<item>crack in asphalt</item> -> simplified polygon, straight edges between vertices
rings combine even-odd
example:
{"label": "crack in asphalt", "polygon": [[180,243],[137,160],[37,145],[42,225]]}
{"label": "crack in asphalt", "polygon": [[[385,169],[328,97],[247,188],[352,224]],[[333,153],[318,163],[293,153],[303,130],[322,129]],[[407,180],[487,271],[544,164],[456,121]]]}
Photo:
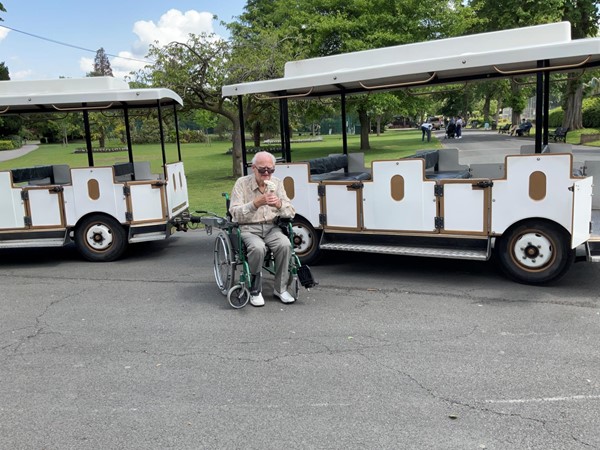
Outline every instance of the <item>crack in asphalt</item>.
{"label": "crack in asphalt", "polygon": [[21,347],[28,341],[34,339],[43,334],[61,334],[59,333],[50,331],[46,331],[48,325],[43,321],[43,317],[48,313],[51,308],[60,303],[71,298],[79,295],[85,291],[85,289],[72,294],[50,301],[41,313],[35,317],[35,323],[30,326],[21,327],[5,331],[1,334],[7,334],[34,328],[31,332],[19,338],[14,342],[1,346],[0,350],[12,349],[13,356],[14,355],[18,354]]}

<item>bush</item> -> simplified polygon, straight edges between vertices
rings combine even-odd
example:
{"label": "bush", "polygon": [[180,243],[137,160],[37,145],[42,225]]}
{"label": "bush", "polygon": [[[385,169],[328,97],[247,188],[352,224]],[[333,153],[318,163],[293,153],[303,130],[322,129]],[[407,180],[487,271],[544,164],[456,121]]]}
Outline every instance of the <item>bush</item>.
{"label": "bush", "polygon": [[14,148],[18,148],[22,147],[23,143],[23,139],[21,136],[17,135],[12,135],[8,138],[12,141],[13,145]]}
{"label": "bush", "polygon": [[600,128],[600,99],[596,97],[592,98],[587,98],[583,100],[582,111],[582,119],[584,128]]}
{"label": "bush", "polygon": [[[600,98],[595,97],[591,98],[587,98],[583,99],[582,110],[582,119],[584,128],[600,128]],[[559,107],[554,109],[549,112],[549,127],[554,128],[562,126],[564,115],[563,109]]]}
{"label": "bush", "polygon": [[549,127],[553,127],[554,128],[562,126],[562,124],[564,116],[564,111],[560,107],[549,111]]}
{"label": "bush", "polygon": [[[206,135],[200,130],[194,130],[186,129],[184,130],[180,130],[179,135],[181,143],[202,143],[206,142]],[[172,142],[175,142],[175,133],[173,130],[172,135]]]}
{"label": "bush", "polygon": [[0,140],[0,151],[5,150],[11,150],[15,148],[12,141],[10,140]]}
{"label": "bush", "polygon": [[[264,146],[254,147],[247,147],[246,149],[246,153],[249,154],[253,154],[257,153],[261,151],[266,151],[272,153],[279,153],[283,152],[281,146],[275,145],[262,145]],[[226,153],[227,155],[231,155],[233,151],[233,148],[229,148]]]}

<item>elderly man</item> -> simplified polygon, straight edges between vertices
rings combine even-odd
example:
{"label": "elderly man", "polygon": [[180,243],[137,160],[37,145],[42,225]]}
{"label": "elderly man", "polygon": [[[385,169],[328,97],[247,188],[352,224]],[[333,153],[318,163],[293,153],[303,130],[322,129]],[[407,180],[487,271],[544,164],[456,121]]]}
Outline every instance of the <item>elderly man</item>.
{"label": "elderly man", "polygon": [[291,254],[290,242],[279,227],[273,223],[277,216],[289,218],[295,216],[295,210],[287,196],[281,180],[272,176],[275,170],[275,158],[270,152],[258,152],[251,161],[252,173],[237,180],[232,191],[229,211],[233,219],[241,225],[242,238],[247,248],[247,257],[252,279],[252,286],[250,303],[254,306],[264,306],[264,300],[262,293],[262,277],[261,270],[265,255],[268,248],[274,253],[276,269],[274,288],[274,295],[284,303],[293,303],[296,299],[287,292],[289,262]]}

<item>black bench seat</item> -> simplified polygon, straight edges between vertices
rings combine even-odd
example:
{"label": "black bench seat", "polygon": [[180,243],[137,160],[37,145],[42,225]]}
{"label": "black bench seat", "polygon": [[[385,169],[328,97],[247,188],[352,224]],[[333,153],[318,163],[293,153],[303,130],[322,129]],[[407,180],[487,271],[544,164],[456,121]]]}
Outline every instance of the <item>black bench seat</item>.
{"label": "black bench seat", "polygon": [[310,177],[311,181],[353,181],[370,180],[371,176],[369,172],[365,171],[356,171],[348,172],[348,166],[349,160],[347,154],[338,154],[325,157],[316,158],[309,161],[310,171]]}

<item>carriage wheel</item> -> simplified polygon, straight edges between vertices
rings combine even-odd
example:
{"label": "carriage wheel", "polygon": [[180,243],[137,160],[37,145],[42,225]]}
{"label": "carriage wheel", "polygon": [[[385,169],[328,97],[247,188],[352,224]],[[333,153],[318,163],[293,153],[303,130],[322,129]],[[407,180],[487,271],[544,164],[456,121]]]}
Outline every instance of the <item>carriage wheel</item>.
{"label": "carriage wheel", "polygon": [[575,252],[569,247],[569,234],[556,224],[548,222],[529,220],[515,226],[507,231],[501,238],[496,250],[499,261],[504,272],[511,278],[516,281],[527,284],[543,284],[558,280],[567,272],[574,260]]}
{"label": "carriage wheel", "polygon": [[297,255],[302,264],[310,264],[316,262],[320,256],[319,241],[319,234],[309,222],[305,219],[300,217],[293,218],[293,242],[295,254]]}

